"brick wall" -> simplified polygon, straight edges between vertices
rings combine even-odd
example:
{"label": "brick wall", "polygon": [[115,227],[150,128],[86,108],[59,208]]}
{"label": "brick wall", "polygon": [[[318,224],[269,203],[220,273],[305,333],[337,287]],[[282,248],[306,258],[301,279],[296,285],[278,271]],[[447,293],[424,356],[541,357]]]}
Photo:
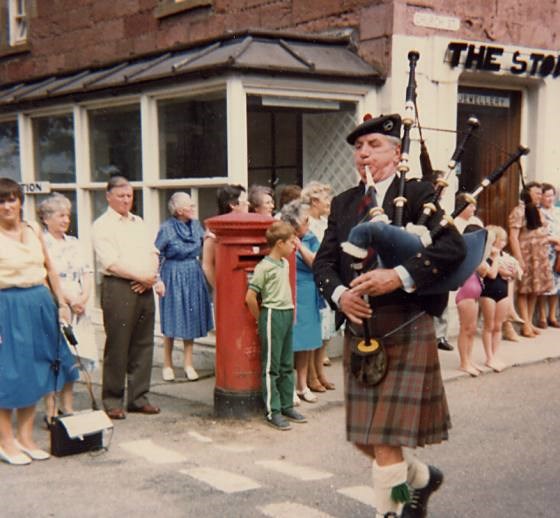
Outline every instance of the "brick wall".
{"label": "brick wall", "polygon": [[414,26],[412,22],[415,11],[420,11],[460,17],[462,22],[459,33],[440,32],[451,37],[487,41],[498,41],[502,44],[513,43],[530,47],[559,48],[559,37],[555,28],[560,27],[560,7],[556,0],[539,0],[537,10],[535,0],[382,0],[214,0],[211,7],[202,7],[159,18],[154,14],[160,2],[155,0],[29,0],[30,6],[29,52],[13,56],[0,56],[0,83],[9,83],[107,63],[216,37],[227,31],[239,31],[250,28],[310,32],[316,32],[346,28],[356,29],[359,42],[359,53],[367,60],[387,68],[390,54],[390,39],[392,34],[431,35],[438,31]]}

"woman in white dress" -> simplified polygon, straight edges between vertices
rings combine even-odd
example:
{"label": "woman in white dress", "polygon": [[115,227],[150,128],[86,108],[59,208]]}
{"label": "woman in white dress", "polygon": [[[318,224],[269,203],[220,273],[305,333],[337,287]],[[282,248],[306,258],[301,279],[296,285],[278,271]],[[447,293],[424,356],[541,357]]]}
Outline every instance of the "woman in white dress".
{"label": "woman in white dress", "polygon": [[[48,251],[54,266],[59,275],[62,291],[66,301],[70,307],[72,315],[71,322],[78,340],[78,355],[83,366],[87,371],[92,371],[98,362],[98,354],[94,339],[94,332],[89,318],[86,312],[88,302],[91,292],[93,270],[86,260],[81,244],[77,238],[66,234],[69,228],[71,220],[71,202],[63,195],[55,193],[39,204],[38,211],[39,217],[45,228],[44,239]],[[67,382],[61,390],[61,410],[66,414],[73,413],[73,382]],[[57,411],[54,392],[45,397],[46,419],[48,425]]]}

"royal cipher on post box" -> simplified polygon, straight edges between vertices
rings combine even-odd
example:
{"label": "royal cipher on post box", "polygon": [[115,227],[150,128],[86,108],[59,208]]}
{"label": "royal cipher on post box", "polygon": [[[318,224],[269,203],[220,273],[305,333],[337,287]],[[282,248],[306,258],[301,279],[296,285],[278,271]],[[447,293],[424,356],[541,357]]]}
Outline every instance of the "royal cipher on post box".
{"label": "royal cipher on post box", "polygon": [[216,285],[215,300],[216,330],[216,378],[214,394],[214,406],[215,414],[220,417],[246,417],[262,410],[260,353],[260,348],[256,323],[245,303],[245,297],[250,278],[256,265],[268,252],[265,234],[267,229],[274,222],[272,218],[252,213],[232,213],[205,219],[206,227],[216,235],[215,260],[215,281]]}

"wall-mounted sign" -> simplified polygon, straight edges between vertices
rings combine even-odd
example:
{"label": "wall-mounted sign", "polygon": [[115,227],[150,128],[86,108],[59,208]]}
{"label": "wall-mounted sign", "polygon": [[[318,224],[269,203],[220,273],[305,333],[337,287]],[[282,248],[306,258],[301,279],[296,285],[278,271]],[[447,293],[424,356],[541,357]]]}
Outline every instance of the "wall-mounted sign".
{"label": "wall-mounted sign", "polygon": [[533,52],[529,54],[516,50],[512,53],[508,52],[506,57],[504,47],[471,44],[463,42],[450,42],[448,45],[449,61],[452,68],[461,66],[466,70],[476,70],[498,72],[508,72],[514,75],[520,75],[546,77],[550,75],[555,78],[560,76],[560,55],[545,54]]}
{"label": "wall-mounted sign", "polygon": [[438,15],[426,12],[416,12],[413,18],[413,22],[415,26],[425,27],[443,30],[458,31],[460,27],[460,18]]}
{"label": "wall-mounted sign", "polygon": [[502,96],[486,94],[478,94],[462,92],[458,92],[458,103],[479,106],[498,108],[510,108],[510,98],[506,96]]}
{"label": "wall-mounted sign", "polygon": [[20,184],[25,194],[47,194],[51,192],[51,186],[49,181],[39,181],[35,182],[23,183]]}

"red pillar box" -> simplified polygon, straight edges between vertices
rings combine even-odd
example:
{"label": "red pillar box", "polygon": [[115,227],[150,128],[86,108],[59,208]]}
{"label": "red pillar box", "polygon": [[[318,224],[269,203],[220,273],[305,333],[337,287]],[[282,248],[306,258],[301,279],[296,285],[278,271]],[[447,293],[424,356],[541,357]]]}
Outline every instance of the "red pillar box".
{"label": "red pillar box", "polygon": [[220,417],[244,417],[262,410],[260,355],[260,347],[255,321],[245,303],[245,297],[250,277],[256,265],[268,252],[265,235],[267,229],[274,222],[272,218],[252,213],[232,213],[205,219],[205,224],[216,236],[215,262],[216,268],[216,290],[215,297],[216,329],[216,382],[214,394],[214,406],[215,414]]}

